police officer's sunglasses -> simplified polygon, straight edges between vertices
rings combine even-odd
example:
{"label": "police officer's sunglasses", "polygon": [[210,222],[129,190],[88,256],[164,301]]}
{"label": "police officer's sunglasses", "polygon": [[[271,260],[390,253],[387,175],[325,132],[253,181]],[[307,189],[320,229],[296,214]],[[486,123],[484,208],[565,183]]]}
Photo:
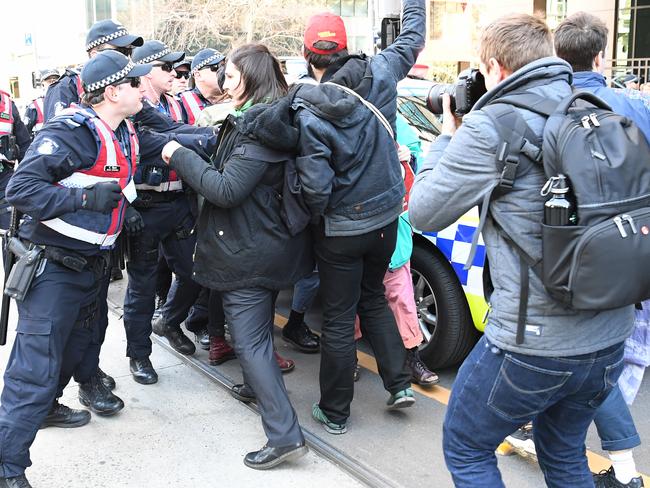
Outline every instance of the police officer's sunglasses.
{"label": "police officer's sunglasses", "polygon": [[141,83],[141,79],[138,77],[127,77],[111,85],[114,86],[118,86],[124,84],[130,83],[130,85],[134,88],[136,88],[140,87]]}
{"label": "police officer's sunglasses", "polygon": [[184,78],[185,79],[189,79],[190,73],[191,72],[185,71],[186,72],[181,71],[177,71],[176,74],[175,78],[178,79]]}
{"label": "police officer's sunglasses", "polygon": [[99,49],[98,48],[98,52],[111,51],[116,51],[128,57],[130,57],[133,49],[130,47],[123,47],[110,46]]}
{"label": "police officer's sunglasses", "polygon": [[152,64],[152,67],[158,67],[163,71],[167,72],[171,72],[174,69],[172,64],[170,63],[161,63],[157,64]]}

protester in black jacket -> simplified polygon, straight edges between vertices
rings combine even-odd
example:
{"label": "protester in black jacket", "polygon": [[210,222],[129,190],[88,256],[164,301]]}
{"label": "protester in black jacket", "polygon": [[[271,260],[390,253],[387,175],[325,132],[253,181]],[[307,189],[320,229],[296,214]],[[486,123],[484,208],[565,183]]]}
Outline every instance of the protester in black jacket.
{"label": "protester in black jacket", "polygon": [[225,85],[236,107],[235,114],[228,116],[220,129],[219,146],[213,158],[213,165],[207,164],[192,151],[172,142],[163,149],[163,157],[185,182],[206,199],[198,220],[198,235],[193,278],[202,285],[222,292],[224,309],[236,352],[242,366],[246,382],[252,386],[257,398],[268,443],[261,450],[247,454],[244,463],[251,468],[266,469],[306,453],[304,439],[273,354],[272,334],[274,297],[278,290],[289,287],[313,270],[311,248],[306,230],[292,238],[280,216],[280,210],[285,162],[293,158],[293,149],[297,143],[297,131],[289,125],[280,124],[274,116],[273,105],[257,104],[272,101],[286,94],[287,87],[278,62],[263,45],[250,44],[236,49],[227,64]]}

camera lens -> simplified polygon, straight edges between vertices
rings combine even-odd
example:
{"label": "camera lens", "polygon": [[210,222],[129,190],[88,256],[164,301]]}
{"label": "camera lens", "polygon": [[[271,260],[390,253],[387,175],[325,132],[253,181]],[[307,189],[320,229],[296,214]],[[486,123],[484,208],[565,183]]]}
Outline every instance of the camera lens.
{"label": "camera lens", "polygon": [[432,86],[427,97],[427,106],[432,113],[439,115],[443,113],[443,108],[442,95],[447,92],[451,98],[451,110],[456,111],[456,99],[455,101],[456,84],[444,84],[440,83]]}

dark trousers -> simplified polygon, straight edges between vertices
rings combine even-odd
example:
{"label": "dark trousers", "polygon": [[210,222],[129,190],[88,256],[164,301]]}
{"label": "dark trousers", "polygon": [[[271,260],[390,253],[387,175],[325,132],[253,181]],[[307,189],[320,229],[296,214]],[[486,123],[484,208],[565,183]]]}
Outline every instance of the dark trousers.
{"label": "dark trousers", "polygon": [[159,246],[175,277],[161,314],[168,326],[179,327],[181,322],[186,318],[190,308],[197,298],[201,287],[192,280],[193,253],[196,239],[194,234],[188,235],[187,231],[192,228],[194,222],[186,196],[182,195],[173,201],[160,203],[151,208],[139,209],[145,224],[144,230],[139,236],[129,237],[129,260],[127,264],[128,282],[124,305],[124,322],[127,338],[127,348],[126,355],[131,358],[147,358],[151,353],[151,322],[154,310]]}
{"label": "dark trousers", "polygon": [[548,488],[593,488],[594,484],[585,453],[585,441],[587,430],[599,407],[613,388],[623,368],[623,343],[593,353],[569,357],[549,357],[531,356],[502,350],[492,345],[484,335],[461,366],[454,383],[443,427],[443,450],[447,466],[457,487],[503,488],[504,484],[498,468],[495,450],[505,437],[529,420],[533,420],[533,435],[539,464],[544,474]]}
{"label": "dark trousers", "polygon": [[322,228],[314,228],[314,241],[320,280],[320,292],[322,297],[324,322],[322,327],[321,346],[320,382],[321,396],[319,405],[330,420],[336,423],[343,423],[349,417],[354,385],[353,376],[356,354],[354,335],[355,315],[359,315],[362,333],[374,350],[379,372],[387,391],[394,394],[410,386],[410,376],[405,368],[406,352],[393,315],[388,306],[384,293],[383,279],[396,244],[397,220],[385,227],[362,235],[341,237],[326,237]]}
{"label": "dark trousers", "polygon": [[156,294],[157,296],[166,298],[170,289],[172,281],[172,271],[169,267],[164,257],[163,253],[159,249],[159,258],[157,267],[156,278]]}
{"label": "dark trousers", "polygon": [[188,330],[195,333],[207,327],[209,319],[209,302],[210,290],[206,288],[202,287],[199,295],[196,301],[189,311],[189,315],[185,321],[185,325]]}
{"label": "dark trousers", "polygon": [[214,290],[210,290],[209,294],[208,309],[209,316],[208,325],[208,332],[210,336],[223,337],[225,336],[225,315],[223,305],[223,300],[221,292]]}
{"label": "dark trousers", "polygon": [[273,304],[275,292],[262,288],[253,288],[222,292],[224,310],[229,326],[234,348],[243,370],[244,379],[255,391],[265,433],[268,439],[268,445],[275,447],[290,445],[304,441],[297,417],[288,397],[281,372],[274,357],[272,335],[274,312]]}
{"label": "dark trousers", "polygon": [[97,355],[96,348],[100,334],[97,325],[100,306],[102,285],[107,279],[106,261],[98,260],[93,268],[78,272],[49,261],[45,265],[43,271],[35,278],[25,299],[17,304],[19,316],[16,337],[4,376],[4,386],[0,400],[0,477],[20,476],[31,463],[29,449],[63,382],[67,383],[81,360],[89,353],[94,359]]}

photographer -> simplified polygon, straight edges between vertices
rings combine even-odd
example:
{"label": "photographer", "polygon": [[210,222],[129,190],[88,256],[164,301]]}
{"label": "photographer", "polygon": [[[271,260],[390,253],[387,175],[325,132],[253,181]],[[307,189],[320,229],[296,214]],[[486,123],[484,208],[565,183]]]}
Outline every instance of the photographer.
{"label": "photographer", "polygon": [[[519,254],[521,249],[539,262],[542,254],[541,229],[545,199],[539,193],[546,180],[542,166],[531,159],[521,158],[512,189],[489,196],[502,179],[495,160],[502,140],[492,119],[482,108],[504,96],[516,93],[533,93],[557,104],[571,94],[572,69],[566,62],[554,57],[551,32],[542,20],[526,14],[514,14],[494,20],[481,34],[480,65],[488,91],[476,104],[459,128],[450,108],[449,95],[444,95],[444,116],[443,133],[433,145],[415,181],[410,198],[410,218],[415,227],[423,231],[438,231],[450,225],[466,212],[482,202],[487,215],[483,232],[493,290],[490,297],[491,311],[485,333],[460,369],[454,385],[444,425],[443,445],[447,465],[457,486],[503,487],[494,452],[502,439],[529,420],[533,421],[537,453],[548,487],[594,487],[588,467],[584,443],[588,426],[622,369],[623,342],[630,333],[633,322],[632,306],[600,312],[570,310],[548,295],[536,273],[529,273]],[[531,111],[517,108],[518,112],[536,137],[534,144],[540,147],[545,118]],[[516,339],[519,327],[524,341]],[[519,315],[522,308],[527,311],[521,321]]]}

